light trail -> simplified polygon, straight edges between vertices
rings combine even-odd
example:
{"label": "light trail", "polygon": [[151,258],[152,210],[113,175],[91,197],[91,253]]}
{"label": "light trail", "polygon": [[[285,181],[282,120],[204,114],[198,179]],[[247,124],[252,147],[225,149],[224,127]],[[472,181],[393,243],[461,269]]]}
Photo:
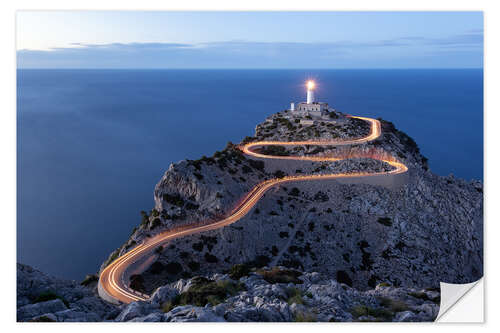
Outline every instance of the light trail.
{"label": "light trail", "polygon": [[[247,215],[264,194],[271,188],[277,185],[290,182],[345,178],[370,177],[378,175],[384,175],[404,173],[408,170],[406,166],[388,154],[386,157],[371,157],[385,162],[394,167],[392,171],[370,173],[366,172],[331,174],[301,175],[286,176],[282,178],[277,178],[264,181],[253,187],[239,202],[231,211],[228,216],[218,221],[210,222],[202,222],[192,225],[182,226],[175,229],[162,232],[138,245],[109,264],[100,274],[99,284],[107,295],[118,301],[125,303],[142,300],[146,300],[150,297],[133,290],[125,283],[124,278],[127,268],[146,256],[150,256],[157,247],[175,239],[198,233],[222,228],[236,222]],[[297,141],[293,142],[267,141],[252,142],[239,147],[244,154],[257,158],[268,159],[323,161],[335,161],[345,159],[340,157],[306,156],[273,156],[257,153],[253,149],[264,146],[278,145],[283,146],[317,145],[326,146],[343,146],[363,143],[377,139],[381,134],[381,126],[378,120],[362,117],[352,117],[369,122],[371,126],[369,135],[362,138],[350,140],[315,141]]]}

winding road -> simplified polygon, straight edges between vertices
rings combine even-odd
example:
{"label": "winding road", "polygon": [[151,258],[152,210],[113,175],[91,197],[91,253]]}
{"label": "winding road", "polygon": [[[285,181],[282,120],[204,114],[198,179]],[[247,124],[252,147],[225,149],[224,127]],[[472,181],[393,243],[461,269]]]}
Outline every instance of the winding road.
{"label": "winding road", "polygon": [[[99,295],[105,300],[116,303],[128,303],[141,300],[147,300],[149,296],[133,290],[129,287],[125,277],[127,269],[131,266],[153,255],[156,248],[172,240],[194,234],[222,228],[236,222],[247,215],[265,193],[274,186],[289,182],[358,177],[370,177],[378,175],[383,175],[405,173],[408,169],[404,164],[393,158],[381,158],[373,157],[391,165],[395,168],[391,171],[370,173],[366,172],[332,174],[298,175],[289,176],[267,180],[258,184],[242,198],[229,215],[221,220],[202,225],[190,225],[162,232],[142,243],[112,262],[101,272],[98,287]],[[260,154],[254,150],[259,147],[275,145],[288,146],[309,145],[332,146],[341,146],[359,144],[377,139],[381,134],[381,126],[379,121],[371,118],[359,117],[352,117],[367,121],[372,126],[369,135],[365,137],[351,140],[319,141],[301,141],[291,142],[269,141],[252,142],[240,147],[243,153],[254,158],[270,159],[320,161],[331,161],[342,160],[343,158],[315,156],[273,156]]]}

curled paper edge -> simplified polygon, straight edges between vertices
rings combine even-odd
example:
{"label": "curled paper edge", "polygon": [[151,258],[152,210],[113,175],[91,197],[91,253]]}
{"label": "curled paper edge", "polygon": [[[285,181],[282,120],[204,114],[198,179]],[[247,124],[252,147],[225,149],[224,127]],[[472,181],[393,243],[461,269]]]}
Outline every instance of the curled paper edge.
{"label": "curled paper edge", "polygon": [[484,321],[484,285],[483,278],[482,278],[474,282],[466,284],[452,284],[440,282],[441,294],[440,309],[435,321],[440,323],[449,322],[475,322],[479,323]]}

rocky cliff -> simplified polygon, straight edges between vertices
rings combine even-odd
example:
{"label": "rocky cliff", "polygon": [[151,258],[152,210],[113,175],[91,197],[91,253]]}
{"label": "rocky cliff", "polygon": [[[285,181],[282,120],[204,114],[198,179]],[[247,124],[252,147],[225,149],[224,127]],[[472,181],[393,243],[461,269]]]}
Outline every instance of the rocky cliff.
{"label": "rocky cliff", "polygon": [[[146,237],[162,230],[196,221],[214,221],[229,211],[242,196],[260,181],[290,174],[301,174],[390,170],[391,165],[369,158],[378,155],[391,156],[408,165],[408,181],[404,186],[395,189],[363,184],[342,184],[334,180],[299,182],[277,187],[264,195],[250,214],[229,227],[177,240],[159,250],[157,260],[142,276],[141,290],[150,292],[167,282],[200,274],[220,272],[240,263],[253,263],[262,266],[281,266],[308,271],[316,271],[360,290],[371,288],[382,282],[397,286],[423,288],[439,288],[439,282],[464,283],[474,281],[482,276],[482,225],[483,215],[482,184],[477,181],[468,182],[451,176],[443,177],[433,174],[415,142],[389,122],[381,120],[383,133],[378,139],[364,144],[342,147],[316,146],[268,146],[260,151],[265,154],[279,155],[363,157],[333,162],[318,162],[262,160],[245,157],[235,145],[229,143],[225,149],[195,161],[185,160],[171,165],[154,190],[155,208],[149,213],[143,212],[143,220],[127,242],[113,254],[122,254]],[[289,141],[363,137],[369,133],[369,125],[362,120],[345,117],[339,113],[331,115],[336,122],[319,122],[310,126],[303,126],[285,113],[276,113],[256,127],[255,137],[246,137],[243,142],[268,140]]]}
{"label": "rocky cliff", "polygon": [[86,280],[90,286],[82,286],[73,281],[66,281],[49,276],[28,266],[18,264],[18,298],[17,321],[52,322],[58,321],[73,322],[91,321],[132,322],[245,322],[253,321],[266,322],[301,321],[381,321],[410,322],[433,321],[439,312],[440,294],[438,289],[427,289],[395,287],[383,283],[368,291],[360,291],[316,272],[303,272],[282,267],[276,267],[272,269],[253,269],[245,265],[237,265],[227,274],[215,274],[174,281],[157,289],[148,301],[134,302],[126,305],[116,306],[104,302],[96,296],[91,277]]}
{"label": "rocky cliff", "polygon": [[[143,272],[131,276],[131,288],[153,295],[150,300],[117,307],[101,302],[90,288],[48,277],[26,266],[18,265],[18,320],[58,320],[175,321],[433,321],[439,310],[439,282],[466,283],[480,279],[483,271],[483,205],[482,182],[433,175],[415,142],[389,122],[382,120],[382,135],[374,141],[350,146],[268,146],[259,150],[261,154],[288,156],[342,156],[344,161],[320,162],[250,158],[230,142],[223,150],[197,160],[185,160],[171,164],[154,189],[154,209],[141,212],[142,219],[127,241],[111,255],[101,268],[139,243],[159,232],[200,221],[207,223],[217,220],[229,213],[250,189],[263,180],[298,174],[373,172],[390,171],[392,166],[373,157],[400,160],[408,167],[406,183],[395,188],[363,184],[345,184],[335,180],[298,182],[278,186],[266,193],[248,215],[228,227],[175,240],[156,250],[152,265]],[[242,143],[257,141],[298,141],[359,138],[368,135],[370,128],[366,122],[332,111],[330,120],[304,126],[289,113],[282,112],[272,115],[256,127],[255,135],[244,139]],[[58,293],[49,300],[39,296],[49,291]]]}

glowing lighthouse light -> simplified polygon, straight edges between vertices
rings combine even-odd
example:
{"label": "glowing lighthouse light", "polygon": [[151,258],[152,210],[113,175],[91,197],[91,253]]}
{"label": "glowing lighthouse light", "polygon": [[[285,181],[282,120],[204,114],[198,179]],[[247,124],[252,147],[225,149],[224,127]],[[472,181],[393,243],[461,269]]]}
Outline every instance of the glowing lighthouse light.
{"label": "glowing lighthouse light", "polygon": [[314,94],[315,82],[311,80],[307,82],[307,104],[312,104],[314,101]]}

